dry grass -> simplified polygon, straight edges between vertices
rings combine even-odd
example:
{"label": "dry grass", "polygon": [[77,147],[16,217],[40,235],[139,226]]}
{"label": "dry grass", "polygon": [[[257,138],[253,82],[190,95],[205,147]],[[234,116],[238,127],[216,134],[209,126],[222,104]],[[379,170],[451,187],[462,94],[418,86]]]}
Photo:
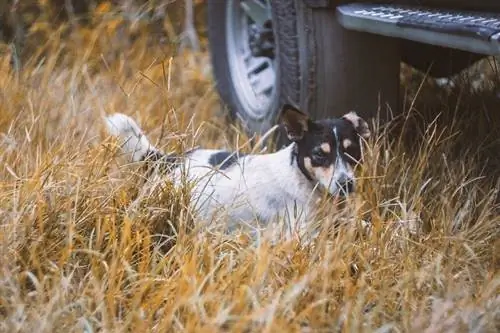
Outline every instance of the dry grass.
{"label": "dry grass", "polygon": [[[7,50],[1,56],[0,77],[0,332],[171,332],[184,331],[231,332],[341,332],[494,332],[500,330],[500,220],[498,200],[498,158],[500,117],[496,108],[484,113],[489,96],[440,90],[425,82],[421,90],[410,88],[407,105],[411,105],[401,119],[390,123],[405,130],[405,136],[379,128],[366,150],[366,163],[360,171],[360,191],[343,209],[331,209],[319,223],[325,229],[313,244],[289,243],[252,245],[244,235],[234,236],[179,227],[191,224],[187,202],[188,189],[175,190],[168,186],[158,198],[150,200],[137,217],[129,218],[124,211],[137,192],[141,180],[134,166],[120,167],[112,142],[104,136],[101,115],[118,111],[133,115],[166,150],[178,150],[197,144],[234,147],[245,143],[245,138],[223,123],[211,79],[207,55],[189,53],[172,57],[171,48],[158,46],[139,27],[134,41],[128,41],[111,20],[67,37],[67,32],[51,30],[47,42],[40,46],[20,73],[11,72]],[[166,254],[161,252],[161,233],[170,234],[169,223],[176,225],[178,233]],[[346,222],[332,232],[330,226],[341,220]],[[367,233],[361,227],[362,219],[371,225]]]}

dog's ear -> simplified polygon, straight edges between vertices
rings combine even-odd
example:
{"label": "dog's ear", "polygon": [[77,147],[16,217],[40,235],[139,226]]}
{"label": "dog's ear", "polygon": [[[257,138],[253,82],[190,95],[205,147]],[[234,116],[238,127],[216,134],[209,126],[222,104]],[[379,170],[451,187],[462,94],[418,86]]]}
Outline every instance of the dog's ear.
{"label": "dog's ear", "polygon": [[285,127],[287,134],[288,138],[292,141],[298,141],[302,139],[304,135],[309,129],[309,123],[310,121],[309,116],[290,104],[285,104],[281,110],[280,117],[280,121]]}
{"label": "dog's ear", "polygon": [[353,126],[356,131],[363,139],[367,139],[370,137],[371,133],[369,129],[368,125],[366,121],[360,117],[359,117],[355,111],[352,111],[341,117],[344,119],[350,122]]}

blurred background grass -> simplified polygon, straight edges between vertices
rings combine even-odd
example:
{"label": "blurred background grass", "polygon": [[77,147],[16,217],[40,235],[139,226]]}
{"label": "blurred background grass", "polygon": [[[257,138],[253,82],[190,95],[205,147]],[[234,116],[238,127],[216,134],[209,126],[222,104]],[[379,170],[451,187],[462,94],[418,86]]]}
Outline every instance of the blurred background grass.
{"label": "blurred background grass", "polygon": [[[373,124],[374,138],[368,143],[364,167],[360,170],[359,193],[342,210],[326,202],[322,219],[313,222],[324,228],[315,244],[288,243],[251,245],[245,235],[223,235],[214,231],[191,230],[191,213],[186,204],[189,190],[166,187],[157,196],[144,201],[135,216],[126,211],[143,179],[135,166],[120,167],[118,155],[103,131],[101,115],[120,111],[134,116],[158,145],[166,150],[181,150],[197,145],[249,149],[246,136],[237,127],[227,123],[213,84],[204,26],[203,1],[195,1],[196,24],[200,50],[183,41],[184,1],[72,2],[87,5],[85,15],[67,1],[3,1],[3,37],[0,54],[0,330],[5,332],[212,331],[327,331],[496,332],[500,327],[500,218],[498,189],[500,173],[500,123],[497,63],[491,57],[449,81],[437,81],[402,65],[402,97],[406,110],[384,125]],[[168,239],[167,254],[160,244],[167,235],[175,239]],[[330,228],[346,221],[335,233]]]}

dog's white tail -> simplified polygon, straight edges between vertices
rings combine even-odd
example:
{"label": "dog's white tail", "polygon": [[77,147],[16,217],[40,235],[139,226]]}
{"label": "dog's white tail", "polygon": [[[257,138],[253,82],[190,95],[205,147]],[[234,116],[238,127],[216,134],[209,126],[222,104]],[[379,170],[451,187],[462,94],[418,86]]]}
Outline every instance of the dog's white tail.
{"label": "dog's white tail", "polygon": [[132,158],[132,161],[137,162],[143,160],[149,153],[158,151],[149,141],[147,137],[143,133],[141,129],[135,121],[130,117],[121,113],[117,113],[112,115],[105,117],[107,128],[110,134],[119,138],[122,149],[126,154],[130,154]]}

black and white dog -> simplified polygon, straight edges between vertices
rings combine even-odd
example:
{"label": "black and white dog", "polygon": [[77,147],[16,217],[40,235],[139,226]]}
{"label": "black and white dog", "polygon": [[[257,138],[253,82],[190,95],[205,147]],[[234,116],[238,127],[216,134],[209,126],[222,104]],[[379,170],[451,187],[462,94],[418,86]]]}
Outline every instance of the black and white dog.
{"label": "black and white dog", "polygon": [[[123,114],[116,114],[106,117],[107,128],[111,134],[119,138],[123,151],[130,156],[134,162],[145,161],[154,161],[157,166],[152,183],[157,184],[161,183],[163,177],[170,177],[179,186],[187,178],[193,185],[191,202],[199,220],[208,221],[214,218],[216,212],[225,211],[229,228],[255,221],[266,225],[280,218],[285,219],[287,236],[304,231],[308,220],[314,217],[316,203],[325,192],[333,196],[344,196],[355,189],[353,167],[362,160],[362,145],[361,138],[366,139],[371,135],[367,123],[354,112],[349,112],[340,118],[315,121],[293,106],[286,105],[282,108],[280,119],[292,144],[274,153],[244,155],[223,150],[207,149],[195,149],[178,156],[165,154],[153,146],[133,119]],[[143,194],[151,192],[152,185]]]}

